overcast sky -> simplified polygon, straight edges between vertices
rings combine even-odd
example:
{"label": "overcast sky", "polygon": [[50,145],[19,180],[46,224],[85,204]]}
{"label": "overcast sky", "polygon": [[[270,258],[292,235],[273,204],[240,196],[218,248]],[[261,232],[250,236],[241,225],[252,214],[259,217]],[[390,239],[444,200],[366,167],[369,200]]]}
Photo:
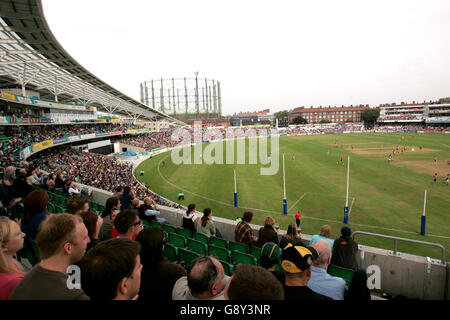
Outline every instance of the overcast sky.
{"label": "overcast sky", "polygon": [[87,0],[68,1],[54,0],[42,0],[46,19],[55,37],[72,57],[92,73],[110,85],[139,101],[139,85],[142,81],[164,77],[194,77],[194,71],[199,71],[199,77],[213,78],[221,82],[223,114],[269,108],[272,112],[302,106],[368,104],[374,107],[381,103],[433,100],[450,95],[450,0],[406,1],[361,1],[333,0],[329,1],[199,0],[131,0],[127,1]]}

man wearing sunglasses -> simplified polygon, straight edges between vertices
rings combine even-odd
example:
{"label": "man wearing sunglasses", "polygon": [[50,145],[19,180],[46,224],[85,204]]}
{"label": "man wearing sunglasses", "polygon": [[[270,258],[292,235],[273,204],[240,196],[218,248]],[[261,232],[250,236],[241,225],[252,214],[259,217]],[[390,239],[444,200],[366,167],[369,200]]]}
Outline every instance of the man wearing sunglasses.
{"label": "man wearing sunglasses", "polygon": [[139,219],[137,210],[127,209],[121,212],[115,217],[114,222],[114,226],[119,234],[118,238],[127,238],[135,241],[136,236],[143,230],[143,225],[141,220]]}

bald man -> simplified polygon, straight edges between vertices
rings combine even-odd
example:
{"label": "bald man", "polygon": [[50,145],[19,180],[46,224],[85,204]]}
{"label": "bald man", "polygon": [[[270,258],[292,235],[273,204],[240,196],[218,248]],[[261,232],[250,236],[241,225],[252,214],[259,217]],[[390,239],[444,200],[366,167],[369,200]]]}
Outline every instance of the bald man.
{"label": "bald man", "polygon": [[172,300],[224,300],[224,290],[230,278],[224,274],[224,270],[222,264],[216,259],[213,257],[203,256],[196,259],[192,262],[192,267],[187,277],[185,276],[180,278],[175,284],[172,293]]}
{"label": "bald man", "polygon": [[327,273],[327,270],[330,263],[332,254],[330,244],[329,242],[323,239],[319,239],[311,245],[318,252],[318,257],[313,261],[311,278],[307,286],[312,290],[318,293],[329,297],[335,300],[344,300],[344,296],[346,289],[346,282],[341,278],[332,276]]}

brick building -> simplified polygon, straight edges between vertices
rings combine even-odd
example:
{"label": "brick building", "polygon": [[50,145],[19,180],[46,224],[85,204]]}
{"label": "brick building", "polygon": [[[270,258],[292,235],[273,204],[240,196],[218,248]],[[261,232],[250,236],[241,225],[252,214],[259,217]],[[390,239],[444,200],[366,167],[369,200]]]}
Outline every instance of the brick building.
{"label": "brick building", "polygon": [[355,122],[361,122],[361,112],[369,108],[368,106],[351,106],[349,107],[327,107],[311,108],[299,107],[294,109],[289,112],[289,123],[292,123],[293,119],[294,119],[300,116],[307,120],[309,124],[310,123],[318,123],[322,120],[327,120],[332,123]]}

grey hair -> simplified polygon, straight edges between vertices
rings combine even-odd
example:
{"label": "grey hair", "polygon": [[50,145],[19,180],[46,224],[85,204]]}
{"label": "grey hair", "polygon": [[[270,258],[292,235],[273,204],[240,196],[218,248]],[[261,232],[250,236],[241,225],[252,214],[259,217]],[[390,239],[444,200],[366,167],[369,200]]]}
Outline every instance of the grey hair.
{"label": "grey hair", "polygon": [[312,247],[317,251],[318,255],[318,257],[313,261],[313,265],[316,266],[326,265],[328,261],[329,257],[330,259],[332,254],[331,249],[331,247],[328,241],[323,239],[319,239],[312,244]]}
{"label": "grey hair", "polygon": [[200,294],[205,292],[209,290],[214,284],[218,282],[220,277],[220,273],[214,262],[211,257],[206,256],[202,256],[195,259],[192,263],[192,267],[188,275],[188,286],[192,294]]}

